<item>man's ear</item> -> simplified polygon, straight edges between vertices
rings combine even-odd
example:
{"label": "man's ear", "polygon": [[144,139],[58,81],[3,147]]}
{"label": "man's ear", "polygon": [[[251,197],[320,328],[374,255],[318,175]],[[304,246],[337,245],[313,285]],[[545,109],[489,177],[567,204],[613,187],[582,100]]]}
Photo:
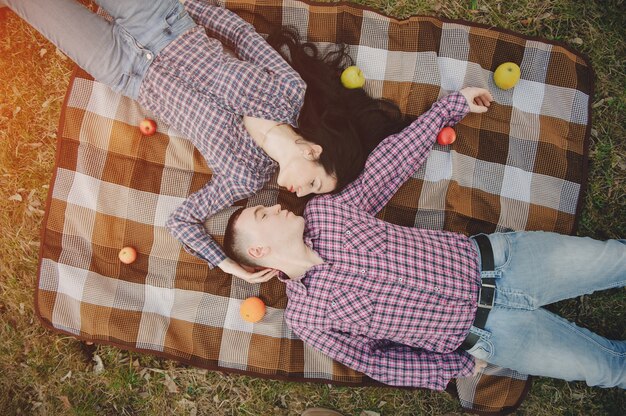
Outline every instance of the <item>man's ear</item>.
{"label": "man's ear", "polygon": [[266,256],[270,253],[271,249],[268,247],[258,246],[254,246],[256,247],[252,247],[248,248],[248,255],[254,259],[258,259],[262,258]]}
{"label": "man's ear", "polygon": [[307,143],[306,147],[303,151],[303,155],[305,159],[312,161],[314,161],[318,160],[323,150],[323,149],[320,145],[311,143]]}

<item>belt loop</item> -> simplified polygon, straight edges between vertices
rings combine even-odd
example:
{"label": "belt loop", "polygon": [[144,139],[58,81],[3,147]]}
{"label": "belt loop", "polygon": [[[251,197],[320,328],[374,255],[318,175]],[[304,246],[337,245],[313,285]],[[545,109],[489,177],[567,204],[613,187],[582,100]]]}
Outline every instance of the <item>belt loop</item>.
{"label": "belt loop", "polygon": [[476,242],[478,246],[480,254],[481,264],[481,271],[494,271],[495,269],[494,257],[492,247],[489,239],[485,234],[480,234],[472,237]]}

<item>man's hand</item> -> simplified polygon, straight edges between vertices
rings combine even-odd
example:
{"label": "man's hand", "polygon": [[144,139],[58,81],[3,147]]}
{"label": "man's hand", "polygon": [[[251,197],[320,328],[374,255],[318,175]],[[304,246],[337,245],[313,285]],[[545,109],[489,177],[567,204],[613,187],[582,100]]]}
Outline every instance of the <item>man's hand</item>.
{"label": "man's hand", "polygon": [[466,99],[470,107],[470,112],[477,113],[483,113],[487,111],[490,105],[493,100],[491,93],[487,90],[482,88],[470,87],[466,87],[459,91]]}
{"label": "man's hand", "polygon": [[251,271],[245,269],[239,264],[228,258],[227,258],[217,265],[218,267],[227,274],[231,274],[250,283],[260,283],[268,281],[278,274],[278,271],[273,269],[262,269],[259,271]]}
{"label": "man's hand", "polygon": [[488,364],[487,362],[482,360],[475,357],[474,356],[475,365],[472,376],[476,376],[486,368]]}

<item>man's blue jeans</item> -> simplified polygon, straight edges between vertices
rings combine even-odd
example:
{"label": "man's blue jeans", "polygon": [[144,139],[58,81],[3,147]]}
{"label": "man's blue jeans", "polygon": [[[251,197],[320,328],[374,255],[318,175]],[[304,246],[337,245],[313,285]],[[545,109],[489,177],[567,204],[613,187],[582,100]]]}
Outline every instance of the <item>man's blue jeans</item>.
{"label": "man's blue jeans", "polygon": [[480,340],[468,352],[478,358],[499,366],[514,369],[523,373],[572,380],[585,380],[589,386],[618,387],[626,388],[626,341],[611,341],[574,324],[542,308],[542,306],[596,291],[626,286],[626,240],[612,240],[604,242],[587,238],[567,236],[544,232],[516,232],[488,235],[494,251],[495,272],[483,272],[483,277],[494,277],[496,281],[495,304],[488,317],[484,331],[472,326],[471,331],[480,336]]}
{"label": "man's blue jeans", "polygon": [[169,42],[196,25],[178,0],[96,0],[96,2],[114,18],[110,22],[92,12],[74,0],[0,0],[0,6],[6,5],[36,29],[97,80],[106,84],[115,91],[132,98],[137,98],[142,80],[152,60]]}

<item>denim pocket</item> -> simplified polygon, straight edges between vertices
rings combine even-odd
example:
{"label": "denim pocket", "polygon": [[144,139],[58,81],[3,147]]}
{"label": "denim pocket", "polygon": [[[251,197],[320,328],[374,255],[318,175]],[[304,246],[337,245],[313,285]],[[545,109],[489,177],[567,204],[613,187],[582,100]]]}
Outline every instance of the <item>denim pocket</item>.
{"label": "denim pocket", "polygon": [[166,25],[170,27],[174,25],[181,17],[184,13],[184,7],[180,2],[176,1],[174,5],[168,12],[165,17],[165,21]]}
{"label": "denim pocket", "polygon": [[481,337],[474,346],[467,351],[468,353],[477,358],[482,360],[487,361],[493,356],[494,350],[492,342],[489,340]]}
{"label": "denim pocket", "polygon": [[[498,272],[507,267],[511,260],[512,247],[512,243],[511,239],[515,232],[508,232],[505,233],[481,234],[488,236],[491,246],[493,254],[494,268]],[[488,276],[492,278],[496,276]]]}

